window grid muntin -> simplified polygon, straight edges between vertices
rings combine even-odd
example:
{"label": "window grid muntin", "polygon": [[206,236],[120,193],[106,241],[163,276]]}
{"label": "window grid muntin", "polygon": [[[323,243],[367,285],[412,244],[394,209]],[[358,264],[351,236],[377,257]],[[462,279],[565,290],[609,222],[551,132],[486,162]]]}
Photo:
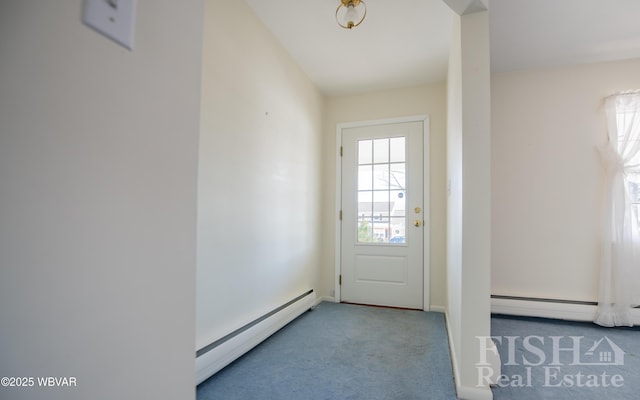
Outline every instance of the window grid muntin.
{"label": "window grid muntin", "polygon": [[357,210],[357,243],[367,243],[402,244],[406,243],[406,217],[406,138],[401,136],[378,139],[360,139],[357,146],[358,152],[357,161],[358,165]]}

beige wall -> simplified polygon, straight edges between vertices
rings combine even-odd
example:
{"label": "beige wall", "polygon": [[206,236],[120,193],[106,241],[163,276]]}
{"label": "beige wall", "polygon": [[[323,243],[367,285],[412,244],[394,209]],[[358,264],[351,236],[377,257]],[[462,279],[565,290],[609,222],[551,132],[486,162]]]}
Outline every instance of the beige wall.
{"label": "beige wall", "polygon": [[323,97],[292,59],[243,1],[208,0],[206,4],[203,64],[202,127],[200,146],[198,213],[197,328],[197,347],[202,347],[274,309],[311,288],[318,289],[320,235],[321,165]]}
{"label": "beige wall", "polygon": [[446,300],[445,276],[446,206],[446,185],[445,181],[446,157],[446,84],[442,82],[437,84],[358,95],[328,98],[326,104],[323,144],[323,157],[324,173],[322,197],[323,212],[322,263],[322,276],[321,295],[326,296],[333,296],[335,273],[335,225],[337,218],[335,207],[336,185],[336,125],[340,123],[420,115],[430,115],[430,192],[431,198],[429,202],[431,219],[430,224],[430,294],[432,306],[444,307]]}
{"label": "beige wall", "polygon": [[29,377],[76,377],[77,388],[0,388],[1,399],[194,399],[194,304],[196,257],[196,198],[203,2],[199,1],[138,1],[134,52],[128,51],[81,23],[82,0],[30,1],[0,1],[0,376]]}
{"label": "beige wall", "polygon": [[[453,367],[458,397],[464,399],[492,399],[489,383],[483,380],[479,382],[477,365],[484,356],[478,338],[490,335],[491,190],[490,186],[491,164],[489,22],[488,10],[455,17],[449,63],[448,88],[447,176],[450,189],[447,205],[447,285],[448,289],[447,318]],[[499,361],[488,352],[487,358],[496,372],[499,368]]]}
{"label": "beige wall", "polygon": [[596,147],[606,141],[606,122],[602,99],[617,91],[640,88],[640,60],[625,61],[492,75],[492,294],[590,301],[597,301],[600,248],[599,237],[603,173]]}

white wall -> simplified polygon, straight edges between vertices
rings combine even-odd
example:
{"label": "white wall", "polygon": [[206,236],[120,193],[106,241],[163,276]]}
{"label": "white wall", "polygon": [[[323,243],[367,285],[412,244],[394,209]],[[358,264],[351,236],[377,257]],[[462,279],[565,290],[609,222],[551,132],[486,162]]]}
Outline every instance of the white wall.
{"label": "white wall", "polygon": [[41,376],[76,377],[77,388],[0,388],[0,399],[189,399],[194,397],[194,294],[195,290],[197,154],[199,120],[202,19],[202,2],[138,1],[135,52],[125,50],[81,23],[81,0],[29,1],[0,1],[0,376],[37,377]]}
{"label": "white wall", "polygon": [[[493,396],[486,382],[478,379],[477,364],[481,358],[479,337],[490,336],[490,252],[491,212],[490,173],[491,169],[490,146],[490,90],[488,10],[454,17],[448,80],[448,104],[447,163],[450,192],[448,200],[447,280],[448,293],[447,314],[454,372],[458,397],[464,399],[489,399]],[[500,368],[496,362],[493,368]]]}
{"label": "white wall", "polygon": [[447,92],[447,190],[448,195],[447,204],[447,304],[446,302],[448,330],[454,374],[458,377],[460,361],[459,354],[461,346],[462,322],[462,199],[462,74],[461,20],[459,16],[454,16],[448,69]]}
{"label": "white wall", "polygon": [[243,1],[208,0],[206,4],[204,48],[202,118],[199,174],[197,304],[197,348],[202,347],[312,288],[317,289],[319,275],[321,152],[323,97]]}
{"label": "white wall", "polygon": [[430,164],[430,198],[426,204],[429,204],[431,217],[430,222],[430,301],[432,306],[444,307],[446,300],[445,282],[446,278],[445,248],[446,234],[446,185],[445,181],[446,151],[446,87],[445,82],[435,84],[349,96],[328,97],[325,116],[323,151],[324,176],[322,197],[323,201],[322,280],[322,296],[329,296],[334,288],[335,276],[335,226],[337,219],[335,207],[336,185],[336,125],[340,123],[428,114],[430,118],[430,154],[428,155]]}
{"label": "white wall", "polygon": [[492,294],[587,301],[597,301],[600,251],[599,235],[603,178],[603,173],[596,147],[606,141],[606,120],[603,105],[603,98],[617,91],[640,88],[640,60],[625,61],[497,74],[492,76],[492,289]]}

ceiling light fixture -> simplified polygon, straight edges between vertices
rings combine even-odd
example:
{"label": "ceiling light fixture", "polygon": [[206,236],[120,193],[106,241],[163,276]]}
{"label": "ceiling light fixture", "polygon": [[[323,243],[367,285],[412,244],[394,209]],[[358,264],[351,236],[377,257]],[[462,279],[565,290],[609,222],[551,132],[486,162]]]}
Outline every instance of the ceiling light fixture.
{"label": "ceiling light fixture", "polygon": [[341,3],[336,10],[336,21],[342,28],[351,29],[360,25],[365,18],[367,9],[364,0],[341,0]]}

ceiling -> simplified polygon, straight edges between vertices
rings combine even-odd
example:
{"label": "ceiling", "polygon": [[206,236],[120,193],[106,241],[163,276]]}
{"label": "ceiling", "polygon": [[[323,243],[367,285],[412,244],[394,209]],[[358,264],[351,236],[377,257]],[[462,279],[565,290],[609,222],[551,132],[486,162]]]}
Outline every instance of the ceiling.
{"label": "ceiling", "polygon": [[[365,21],[359,27],[349,30],[340,28],[335,21],[335,12],[339,0],[245,0],[267,27],[278,39],[315,84],[327,95],[342,95],[438,82],[446,79],[453,13],[441,0],[366,0],[367,14]],[[634,58],[640,58],[640,0],[490,0],[490,30],[492,71],[498,72]]]}
{"label": "ceiling", "polygon": [[636,0],[490,0],[491,57],[492,71],[497,72],[549,67],[553,67],[636,58],[640,58],[640,1]]}

